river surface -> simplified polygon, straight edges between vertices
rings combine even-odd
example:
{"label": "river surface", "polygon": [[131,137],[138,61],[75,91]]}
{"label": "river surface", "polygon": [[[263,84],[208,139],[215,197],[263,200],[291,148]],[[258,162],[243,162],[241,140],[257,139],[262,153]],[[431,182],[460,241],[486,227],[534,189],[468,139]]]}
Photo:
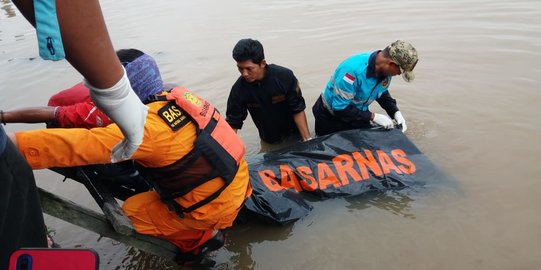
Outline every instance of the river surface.
{"label": "river surface", "polygon": [[[420,60],[415,70],[416,79],[411,85],[395,77],[390,89],[408,123],[407,136],[440,168],[454,179],[451,184],[443,184],[434,179],[430,189],[409,190],[365,198],[333,199],[318,203],[310,215],[290,226],[274,227],[269,225],[237,226],[227,230],[229,243],[213,255],[218,269],[541,269],[541,152],[541,2],[537,0],[500,1],[496,0],[458,0],[374,1],[284,0],[178,1],[108,0],[101,3],[115,49],[134,47],[145,51],[157,60],[165,81],[184,85],[225,111],[227,97],[231,86],[239,75],[231,55],[232,48],[239,39],[249,37],[260,40],[265,48],[267,62],[290,67],[298,78],[306,101],[309,126],[313,134],[314,123],[311,108],[337,64],[351,54],[383,48],[396,39],[407,39],[417,48]],[[50,62],[39,59],[35,32],[9,0],[0,0],[0,110],[45,105],[50,95],[80,81],[81,77],[66,61]],[[178,269],[174,264],[46,215],[46,224],[56,231],[55,240],[64,247],[88,247],[99,251],[102,269]],[[99,209],[82,185],[46,170],[35,171],[37,185],[93,209]],[[254,124],[248,119],[240,133],[250,154],[259,153],[260,144]],[[37,128],[45,125],[8,124],[7,131]],[[371,110],[382,111],[375,103]]]}

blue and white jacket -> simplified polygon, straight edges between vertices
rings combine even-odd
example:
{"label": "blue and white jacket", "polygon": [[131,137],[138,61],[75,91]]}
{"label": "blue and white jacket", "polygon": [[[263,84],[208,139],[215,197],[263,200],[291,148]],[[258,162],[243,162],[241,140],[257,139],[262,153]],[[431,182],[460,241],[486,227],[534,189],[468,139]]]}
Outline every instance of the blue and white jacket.
{"label": "blue and white jacket", "polygon": [[397,109],[396,102],[390,95],[388,88],[391,82],[392,76],[377,77],[375,70],[375,61],[378,51],[375,52],[365,52],[351,56],[342,62],[336,69],[333,75],[328,82],[326,87],[322,94],[323,105],[333,114],[340,117],[344,120],[349,120],[353,121],[360,120],[370,120],[371,114],[368,107],[375,99],[385,110],[392,118]]}

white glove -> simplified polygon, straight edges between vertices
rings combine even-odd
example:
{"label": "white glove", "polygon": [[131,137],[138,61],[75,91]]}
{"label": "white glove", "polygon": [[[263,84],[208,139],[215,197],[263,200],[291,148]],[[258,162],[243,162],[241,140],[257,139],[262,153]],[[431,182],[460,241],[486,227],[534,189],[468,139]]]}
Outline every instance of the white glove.
{"label": "white glove", "polygon": [[408,129],[407,128],[406,122],[400,111],[396,111],[398,112],[395,112],[394,117],[395,120],[397,125],[401,125],[402,127],[402,132],[404,132]]}
{"label": "white glove", "polygon": [[110,160],[114,163],[129,159],[137,149],[142,142],[144,133],[144,126],[146,119],[148,109],[140,100],[133,90],[131,86],[124,70],[124,75],[115,85],[107,89],[100,89],[91,85],[88,81],[84,80],[84,84],[90,89],[90,95],[94,103],[110,118],[118,125],[125,137],[120,143],[113,147]]}
{"label": "white glove", "polygon": [[394,124],[390,117],[387,116],[382,114],[375,113],[374,116],[373,122],[385,128],[386,129],[392,129],[394,126]]}

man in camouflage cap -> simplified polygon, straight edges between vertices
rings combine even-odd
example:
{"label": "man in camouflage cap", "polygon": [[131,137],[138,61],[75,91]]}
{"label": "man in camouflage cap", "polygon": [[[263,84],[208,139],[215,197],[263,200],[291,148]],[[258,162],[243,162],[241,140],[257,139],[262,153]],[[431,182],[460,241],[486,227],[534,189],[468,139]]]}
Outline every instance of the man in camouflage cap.
{"label": "man in camouflage cap", "polygon": [[[388,89],[393,76],[401,75],[406,82],[411,82],[414,78],[413,70],[418,62],[418,55],[416,49],[408,42],[401,40],[397,40],[382,50],[364,52],[351,56],[342,62],[335,70],[322,93],[312,108],[315,119],[315,133],[320,136],[343,130],[371,127],[371,122],[390,130],[397,124],[404,133],[407,128],[405,120],[398,108]],[[370,112],[368,107],[375,99],[388,115]]]}

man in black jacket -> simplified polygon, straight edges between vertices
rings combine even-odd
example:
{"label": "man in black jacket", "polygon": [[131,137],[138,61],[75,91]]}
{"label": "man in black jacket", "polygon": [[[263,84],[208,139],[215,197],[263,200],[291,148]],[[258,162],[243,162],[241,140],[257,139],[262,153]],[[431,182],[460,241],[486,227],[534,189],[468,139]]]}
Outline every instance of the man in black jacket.
{"label": "man in black jacket", "polygon": [[257,128],[262,141],[271,144],[283,143],[286,139],[296,136],[304,141],[311,139],[304,110],[306,106],[298,81],[291,70],[274,64],[266,64],[263,47],[259,41],[251,39],[242,39],[235,46],[232,54],[241,75],[232,87],[228,100],[226,115],[227,121],[235,131],[242,128],[244,120],[249,112]]}

